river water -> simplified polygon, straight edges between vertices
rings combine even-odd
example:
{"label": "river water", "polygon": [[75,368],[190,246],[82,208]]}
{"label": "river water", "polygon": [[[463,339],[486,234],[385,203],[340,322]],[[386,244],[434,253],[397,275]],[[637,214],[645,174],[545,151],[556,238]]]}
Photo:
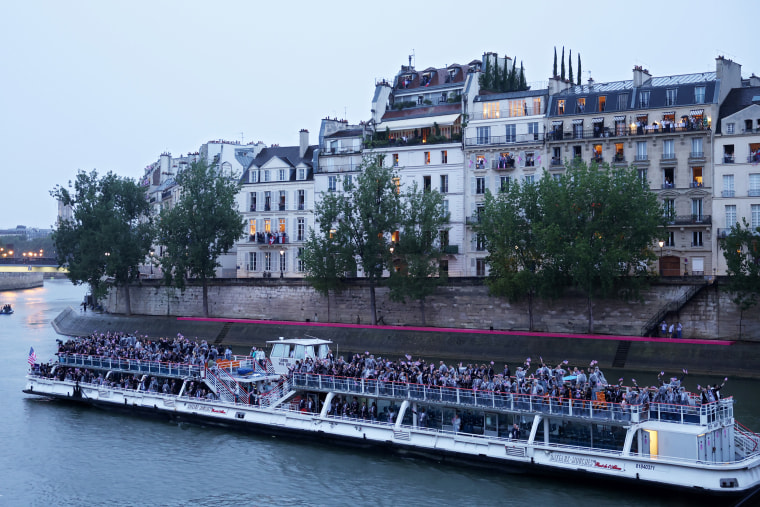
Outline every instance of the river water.
{"label": "river water", "polygon": [[[293,440],[113,414],[105,411],[22,394],[29,350],[33,346],[40,361],[54,357],[57,337],[49,322],[68,306],[77,307],[86,290],[63,280],[46,280],[43,288],[0,293],[0,305],[10,301],[17,313],[0,317],[0,338],[5,352],[0,357],[0,400],[3,417],[0,427],[0,506],[43,505],[89,506],[94,505],[220,506],[267,505],[540,505],[647,506],[694,505],[694,500],[650,491],[640,486],[600,486],[593,483],[509,473],[495,467],[483,468],[399,457],[385,452],[336,448],[317,441]],[[731,380],[724,391],[738,399],[736,418],[754,430],[760,429],[760,408],[755,394],[760,382],[752,380]],[[638,372],[623,372],[626,377],[635,375],[641,381],[653,382],[653,376]],[[689,387],[717,379],[689,378]]]}

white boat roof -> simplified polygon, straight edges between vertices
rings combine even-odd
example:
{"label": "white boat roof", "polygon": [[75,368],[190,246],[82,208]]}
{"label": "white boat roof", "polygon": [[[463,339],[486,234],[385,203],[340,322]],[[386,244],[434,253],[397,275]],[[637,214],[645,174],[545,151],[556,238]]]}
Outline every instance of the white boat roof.
{"label": "white boat roof", "polygon": [[678,422],[657,421],[650,420],[640,423],[638,427],[641,429],[668,432],[668,431],[697,436],[711,430],[708,427],[700,424],[682,424]]}
{"label": "white boat roof", "polygon": [[309,337],[311,338],[298,338],[286,339],[282,338],[275,340],[268,341],[265,343],[272,344],[279,343],[290,344],[305,345],[303,346],[314,345],[329,344],[333,341]]}

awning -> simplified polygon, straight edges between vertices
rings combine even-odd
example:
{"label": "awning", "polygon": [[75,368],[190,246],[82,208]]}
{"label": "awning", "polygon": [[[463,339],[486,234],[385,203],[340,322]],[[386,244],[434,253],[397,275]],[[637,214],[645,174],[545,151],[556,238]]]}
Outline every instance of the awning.
{"label": "awning", "polygon": [[704,111],[704,109],[694,109],[690,111],[690,116],[698,116],[703,115]]}
{"label": "awning", "polygon": [[597,118],[593,118],[591,121],[592,124],[601,123],[603,123],[604,119],[603,117],[595,117]]}
{"label": "awning", "polygon": [[563,124],[563,121],[561,120],[554,120],[553,122],[552,120],[552,125],[555,126],[559,126]]}
{"label": "awning", "polygon": [[675,111],[667,111],[662,113],[663,116],[675,116]]}
{"label": "awning", "polygon": [[461,116],[461,113],[437,116],[429,116],[418,118],[391,120],[384,121],[377,125],[376,129],[379,133],[387,128],[391,131],[406,130],[433,127],[434,122],[441,126],[453,125]]}
{"label": "awning", "polygon": [[572,122],[573,125],[582,125],[583,123],[583,119],[574,119]]}
{"label": "awning", "polygon": [[619,115],[614,117],[614,121],[626,121],[626,116],[624,115]]}
{"label": "awning", "polygon": [[648,118],[648,114],[637,114],[636,117],[636,119],[640,119],[642,118],[646,119]]}

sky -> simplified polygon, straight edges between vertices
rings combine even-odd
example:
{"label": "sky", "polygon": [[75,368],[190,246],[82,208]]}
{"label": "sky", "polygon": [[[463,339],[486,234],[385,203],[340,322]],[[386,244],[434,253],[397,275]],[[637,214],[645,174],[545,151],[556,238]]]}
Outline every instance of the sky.
{"label": "sky", "polygon": [[760,73],[755,2],[683,0],[622,2],[597,1],[573,2],[482,0],[473,5],[465,1],[408,2],[215,0],[41,1],[0,2],[0,15],[4,21],[0,37],[0,146],[7,162],[0,169],[0,228],[27,227],[52,228],[58,206],[49,193],[56,185],[67,185],[80,170],[137,178],[164,151],[176,156],[197,151],[201,144],[214,139],[261,141],[267,144],[297,145],[299,129],[309,129],[311,145],[316,143],[322,117],[344,118],[353,123],[369,119],[375,80],[392,79],[413,53],[416,69],[468,63],[489,51],[510,55],[523,62],[528,83],[545,83],[551,74],[555,46],[573,52],[573,67],[577,70],[577,53],[581,54],[584,82],[591,76],[597,82],[631,79],[633,65],[642,65],[656,76],[715,71],[715,57],[722,55],[741,64],[743,77]]}

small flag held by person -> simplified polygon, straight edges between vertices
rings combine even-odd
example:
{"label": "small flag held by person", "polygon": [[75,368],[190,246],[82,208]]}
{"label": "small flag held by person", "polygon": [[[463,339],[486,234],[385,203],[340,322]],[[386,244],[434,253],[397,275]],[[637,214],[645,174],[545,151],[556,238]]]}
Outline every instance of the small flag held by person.
{"label": "small flag held by person", "polygon": [[32,366],[36,363],[37,357],[33,347],[30,347],[30,350],[28,358],[28,362],[30,366]]}

